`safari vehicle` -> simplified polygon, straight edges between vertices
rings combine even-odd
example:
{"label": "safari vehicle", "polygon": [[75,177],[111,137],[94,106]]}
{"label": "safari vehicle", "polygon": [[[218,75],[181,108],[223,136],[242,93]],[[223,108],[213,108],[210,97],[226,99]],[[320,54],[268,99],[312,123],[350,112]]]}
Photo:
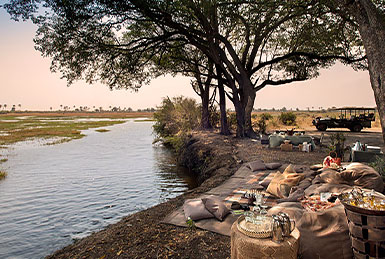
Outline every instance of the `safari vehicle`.
{"label": "safari vehicle", "polygon": [[338,118],[323,117],[319,117],[315,118],[312,122],[315,127],[320,131],[326,131],[327,128],[347,128],[354,132],[360,132],[364,128],[371,128],[371,122],[375,120],[375,108],[368,108],[346,107],[344,108],[332,109],[340,113]]}

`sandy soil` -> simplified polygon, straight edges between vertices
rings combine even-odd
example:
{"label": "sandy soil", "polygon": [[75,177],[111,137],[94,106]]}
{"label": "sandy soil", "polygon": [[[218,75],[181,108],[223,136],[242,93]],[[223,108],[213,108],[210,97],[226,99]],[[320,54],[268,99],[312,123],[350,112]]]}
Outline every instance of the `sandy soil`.
{"label": "sandy soil", "polygon": [[[56,252],[47,258],[222,258],[230,258],[230,238],[203,230],[184,228],[159,223],[165,216],[183,204],[185,199],[194,197],[220,184],[227,179],[244,163],[261,157],[265,162],[273,162],[311,164],[320,163],[328,153],[327,148],[317,149],[310,153],[305,153],[296,151],[290,152],[283,152],[277,149],[271,149],[264,147],[249,139],[238,139],[231,136],[226,137],[213,132],[200,132],[194,134],[189,150],[194,153],[199,152],[201,157],[190,152],[190,156],[196,157],[196,161],[206,158],[204,165],[200,167],[206,179],[199,187],[169,201],[146,210],[126,217],[117,223],[110,226]],[[351,134],[347,132],[349,142],[359,139],[364,143],[369,142],[378,145],[382,144],[381,134],[369,132]],[[325,135],[326,142],[331,132],[327,131]],[[191,159],[186,162],[193,163],[195,159]],[[318,131],[310,134],[319,135]]]}

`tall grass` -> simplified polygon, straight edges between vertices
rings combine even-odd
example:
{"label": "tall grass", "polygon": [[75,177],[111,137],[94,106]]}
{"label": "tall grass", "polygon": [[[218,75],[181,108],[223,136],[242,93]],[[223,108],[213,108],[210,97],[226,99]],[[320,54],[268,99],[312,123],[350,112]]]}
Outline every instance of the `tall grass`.
{"label": "tall grass", "polygon": [[0,180],[4,179],[7,175],[8,174],[4,171],[1,171],[0,169]]}

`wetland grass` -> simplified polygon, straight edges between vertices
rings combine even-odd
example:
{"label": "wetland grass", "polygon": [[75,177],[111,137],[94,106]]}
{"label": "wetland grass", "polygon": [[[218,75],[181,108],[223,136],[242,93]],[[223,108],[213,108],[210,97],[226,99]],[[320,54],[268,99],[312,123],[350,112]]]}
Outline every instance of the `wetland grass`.
{"label": "wetland grass", "polygon": [[53,144],[61,143],[69,141],[73,139],[78,139],[86,136],[80,131],[92,128],[98,128],[123,123],[126,121],[117,119],[113,120],[107,120],[99,121],[95,120],[85,121],[76,121],[77,117],[68,117],[64,118],[55,116],[48,117],[38,116],[24,116],[23,118],[11,116],[0,116],[0,135],[2,136],[0,140],[0,146],[5,146],[19,142],[37,138],[40,139],[46,139],[59,138],[58,142],[54,140]]}
{"label": "wetland grass", "polygon": [[0,180],[4,179],[7,175],[8,174],[4,171],[0,170]]}
{"label": "wetland grass", "polygon": [[109,132],[111,130],[105,129],[97,129],[94,131],[102,133],[106,132]]}

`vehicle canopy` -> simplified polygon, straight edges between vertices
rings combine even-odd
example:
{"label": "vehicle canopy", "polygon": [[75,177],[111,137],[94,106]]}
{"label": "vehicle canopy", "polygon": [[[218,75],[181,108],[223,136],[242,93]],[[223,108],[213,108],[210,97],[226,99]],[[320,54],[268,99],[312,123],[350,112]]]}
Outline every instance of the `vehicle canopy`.
{"label": "vehicle canopy", "polygon": [[336,111],[340,113],[340,118],[346,118],[344,119],[364,117],[366,119],[372,120],[373,121],[375,120],[375,116],[374,116],[376,108],[358,107],[343,107],[341,108],[336,108],[331,110]]}

